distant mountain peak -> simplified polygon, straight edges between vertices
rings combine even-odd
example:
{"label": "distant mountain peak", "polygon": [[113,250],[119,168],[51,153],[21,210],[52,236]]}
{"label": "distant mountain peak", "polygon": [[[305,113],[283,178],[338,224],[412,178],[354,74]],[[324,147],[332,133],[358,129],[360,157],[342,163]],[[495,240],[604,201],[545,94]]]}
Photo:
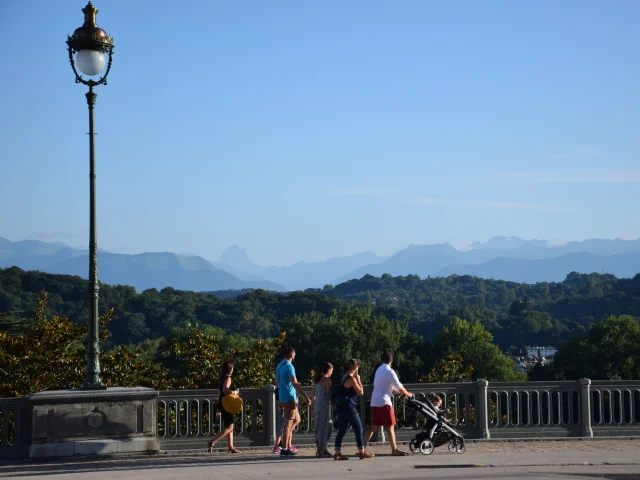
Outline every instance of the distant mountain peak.
{"label": "distant mountain peak", "polygon": [[437,244],[411,244],[404,249],[399,251],[395,255],[417,254],[432,253],[445,253],[458,252],[451,244],[447,243],[439,243]]}
{"label": "distant mountain peak", "polygon": [[482,242],[476,241],[471,244],[469,248],[478,249],[511,250],[516,249],[528,244],[541,247],[547,247],[548,245],[547,239],[538,240],[536,239],[526,240],[516,236],[494,236],[486,242]]}
{"label": "distant mountain peak", "polygon": [[51,244],[61,247],[66,248],[72,248],[71,246],[63,242],[59,241],[52,241]]}
{"label": "distant mountain peak", "polygon": [[232,245],[234,246],[229,247],[223,251],[217,263],[224,265],[230,265],[237,268],[255,267],[256,266],[249,258],[245,248],[243,248],[237,245]]}

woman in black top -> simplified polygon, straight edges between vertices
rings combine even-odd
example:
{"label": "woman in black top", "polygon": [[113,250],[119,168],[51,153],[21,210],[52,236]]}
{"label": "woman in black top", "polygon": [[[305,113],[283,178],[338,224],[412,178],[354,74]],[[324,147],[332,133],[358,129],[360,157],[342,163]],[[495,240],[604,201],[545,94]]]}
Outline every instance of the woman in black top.
{"label": "woman in black top", "polygon": [[227,361],[222,364],[220,372],[219,389],[219,396],[217,408],[221,415],[223,425],[223,429],[211,440],[208,443],[210,453],[213,452],[214,445],[227,435],[228,441],[228,453],[240,453],[233,447],[233,436],[234,430],[233,415],[225,410],[222,403],[222,399],[225,395],[234,394],[238,394],[239,392],[232,380],[231,375],[235,366],[233,361]]}
{"label": "woman in black top", "polygon": [[359,415],[357,411],[357,397],[364,394],[363,386],[360,379],[359,372],[360,364],[355,358],[345,364],[345,373],[341,379],[339,390],[339,395],[337,408],[338,418],[338,432],[335,441],[335,449],[334,460],[348,460],[348,457],[341,454],[341,446],[342,440],[349,426],[353,428],[358,448],[357,456],[361,459],[373,458],[373,453],[366,452],[363,440],[363,429]]}

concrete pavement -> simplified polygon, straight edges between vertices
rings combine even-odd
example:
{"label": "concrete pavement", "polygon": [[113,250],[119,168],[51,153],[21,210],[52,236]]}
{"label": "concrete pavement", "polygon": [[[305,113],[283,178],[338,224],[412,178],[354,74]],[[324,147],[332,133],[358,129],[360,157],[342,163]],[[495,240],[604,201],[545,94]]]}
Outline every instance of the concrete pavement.
{"label": "concrete pavement", "polygon": [[[581,479],[608,478],[614,480],[640,480],[640,440],[618,439],[614,440],[526,442],[495,442],[469,443],[465,454],[450,454],[446,447],[440,447],[430,456],[420,454],[403,457],[390,457],[389,446],[374,446],[369,449],[377,454],[374,459],[360,460],[353,455],[349,461],[336,462],[331,459],[315,459],[313,449],[302,449],[296,458],[283,458],[264,450],[245,451],[236,455],[198,452],[184,453],[171,452],[147,457],[124,457],[97,459],[80,459],[0,465],[0,478],[11,477],[24,479],[45,478],[52,480],[96,479],[143,480],[235,478],[240,479],[265,478],[284,479],[324,480],[341,478],[377,480],[394,479],[452,478],[515,478]],[[347,446],[342,452],[351,455],[355,454],[355,446]]]}

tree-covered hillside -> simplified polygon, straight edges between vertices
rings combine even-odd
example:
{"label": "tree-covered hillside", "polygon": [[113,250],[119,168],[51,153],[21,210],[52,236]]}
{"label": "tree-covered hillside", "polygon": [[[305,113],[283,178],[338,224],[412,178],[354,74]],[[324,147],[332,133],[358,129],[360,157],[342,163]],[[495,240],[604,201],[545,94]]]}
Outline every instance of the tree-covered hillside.
{"label": "tree-covered hillside", "polygon": [[403,315],[412,319],[412,329],[428,338],[433,338],[439,329],[453,317],[480,322],[493,334],[497,343],[505,349],[510,345],[533,344],[554,344],[585,332],[590,324],[597,322],[610,315],[627,315],[640,316],[640,274],[631,279],[618,279],[611,275],[569,273],[564,282],[552,283],[522,284],[497,280],[487,280],[475,277],[453,275],[446,278],[441,277],[421,279],[417,276],[398,276],[384,275],[380,278],[369,276],[322,289],[322,294],[338,297],[344,300],[356,300],[403,311]]}
{"label": "tree-covered hillside", "polygon": [[[100,285],[100,304],[102,309],[113,308],[115,313],[110,328],[113,344],[136,343],[149,338],[159,338],[168,335],[173,328],[195,323],[219,327],[231,333],[239,333],[252,338],[268,338],[280,334],[282,322],[295,316],[317,312],[328,317],[334,310],[343,311],[352,303],[363,302],[371,305],[374,313],[390,320],[406,322],[412,331],[429,340],[434,340],[439,330],[454,317],[479,322],[494,335],[494,341],[503,349],[524,344],[555,344],[587,331],[589,325],[611,315],[640,315],[640,274],[632,279],[617,279],[610,275],[572,273],[562,282],[530,285],[465,276],[420,279],[416,276],[368,276],[332,287],[285,294],[254,290],[229,298],[230,292],[224,292],[224,298],[211,293],[199,293],[166,288],[159,291],[152,289],[137,293],[131,286]],[[76,322],[83,322],[88,317],[87,296],[88,282],[78,277],[26,271],[13,267],[0,270],[0,321],[9,322],[8,317],[29,318],[34,310],[39,293],[46,290],[49,295],[49,309],[52,314],[64,316]]]}
{"label": "tree-covered hillside", "polygon": [[[296,362],[302,380],[309,381],[313,369],[326,360],[339,365],[351,357],[361,358],[364,374],[371,375],[383,349],[395,350],[399,373],[404,381],[438,381],[483,378],[493,381],[523,379],[512,359],[500,353],[510,346],[535,343],[553,343],[559,346],[557,366],[532,371],[533,378],[572,378],[587,374],[595,378],[637,378],[638,319],[640,311],[640,275],[631,280],[620,280],[608,275],[569,275],[563,283],[528,285],[455,276],[447,278],[370,277],[317,291],[276,294],[255,289],[225,299],[211,293],[196,293],[168,288],[137,293],[132,287],[101,285],[101,312],[111,319],[102,335],[107,362],[129,357],[143,374],[112,381],[154,385],[150,379],[162,368],[164,385],[200,387],[212,384],[215,368],[191,385],[185,379],[192,379],[191,370],[215,353],[217,359],[240,352],[240,358],[248,358],[279,337],[299,352]],[[11,267],[0,272],[0,368],[13,373],[4,393],[37,391],[37,385],[16,386],[15,378],[38,379],[38,348],[28,346],[56,342],[51,335],[65,335],[73,330],[74,355],[67,360],[75,364],[82,361],[83,326],[70,330],[60,317],[68,317],[78,325],[87,321],[87,282],[77,277],[30,272]],[[596,357],[607,360],[590,364],[572,361],[578,351],[582,357],[587,352],[602,351]],[[66,386],[68,370],[63,369],[54,375],[57,387]],[[30,374],[15,369],[28,366],[18,359],[33,356]],[[46,312],[42,309],[42,292],[47,292]],[[270,375],[270,366],[262,363],[263,375]],[[624,351],[610,348],[616,344],[625,345]],[[254,370],[242,359],[246,373]],[[188,358],[191,368],[179,363]]]}
{"label": "tree-covered hillside", "polygon": [[[113,307],[114,315],[110,327],[113,344],[136,343],[146,339],[163,337],[169,334],[173,328],[198,323],[219,327],[231,333],[240,333],[251,338],[264,338],[276,336],[279,332],[278,320],[314,310],[326,315],[343,304],[338,298],[317,294],[299,292],[288,295],[270,293],[263,290],[254,290],[232,298],[222,298],[210,293],[183,291],[167,288],[161,290],[151,289],[138,293],[130,286],[100,284],[100,302],[101,313]],[[41,291],[48,291],[48,309],[51,314],[63,316],[75,322],[85,322],[89,315],[87,298],[89,282],[76,276],[58,275],[22,270],[16,267],[0,270],[0,312],[14,312],[14,317],[31,317]]]}

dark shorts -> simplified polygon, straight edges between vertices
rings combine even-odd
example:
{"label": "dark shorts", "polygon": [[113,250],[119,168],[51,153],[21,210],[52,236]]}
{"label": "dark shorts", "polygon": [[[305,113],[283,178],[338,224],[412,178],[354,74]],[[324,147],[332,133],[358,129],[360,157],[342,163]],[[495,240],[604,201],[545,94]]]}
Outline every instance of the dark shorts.
{"label": "dark shorts", "polygon": [[225,428],[231,425],[233,425],[234,421],[233,414],[230,413],[225,410],[221,403],[220,403],[218,407],[219,412],[220,412],[223,425],[222,429],[223,428]]}
{"label": "dark shorts", "polygon": [[381,407],[371,407],[371,425],[376,426],[392,426],[396,425],[395,413],[391,406],[387,405]]}

